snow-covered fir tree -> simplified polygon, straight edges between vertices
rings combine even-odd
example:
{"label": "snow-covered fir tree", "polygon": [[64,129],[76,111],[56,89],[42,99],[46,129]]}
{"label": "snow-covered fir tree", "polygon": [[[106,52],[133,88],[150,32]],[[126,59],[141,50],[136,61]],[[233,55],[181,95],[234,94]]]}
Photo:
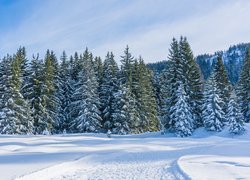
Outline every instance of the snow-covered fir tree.
{"label": "snow-covered fir tree", "polygon": [[236,89],[237,96],[239,101],[239,104],[242,110],[243,115],[245,120],[245,122],[249,123],[250,121],[250,49],[248,49],[246,53],[246,54],[239,81],[237,84]]}
{"label": "snow-covered fir tree", "polygon": [[119,76],[119,82],[121,83],[120,90],[123,86],[128,90],[125,90],[129,93],[127,94],[129,101],[131,105],[130,106],[131,108],[129,113],[128,111],[129,116],[128,121],[130,129],[130,132],[135,133],[139,133],[141,132],[139,126],[140,128],[141,123],[140,118],[140,112],[138,98],[136,88],[138,88],[138,77],[136,77],[135,69],[138,67],[138,61],[136,61],[129,51],[128,45],[125,49],[124,54],[121,58],[121,70]]}
{"label": "snow-covered fir tree", "polygon": [[128,83],[129,86],[132,87],[132,78],[133,68],[134,58],[129,51],[129,47],[127,46],[124,52],[124,54],[125,55],[121,56],[121,72],[122,76],[121,80],[123,84]]}
{"label": "snow-covered fir tree", "polygon": [[186,38],[181,37],[179,43],[175,38],[171,44],[169,52],[169,58],[168,65],[167,69],[163,71],[161,78],[162,78],[161,83],[161,92],[164,100],[162,104],[161,117],[161,123],[164,128],[169,128],[174,127],[175,121],[170,118],[174,112],[172,107],[175,105],[178,100],[177,92],[180,81],[181,82],[185,91],[188,96],[187,102],[191,108],[192,115],[194,114],[193,118],[194,118],[193,122],[195,127],[202,126],[201,114],[202,94],[202,90],[201,75],[198,66],[195,61],[192,51],[188,42]]}
{"label": "snow-covered fir tree", "polygon": [[73,81],[71,78],[71,74],[70,63],[67,58],[65,51],[63,51],[63,53],[61,57],[61,61],[59,75],[59,90],[57,94],[59,99],[61,103],[60,104],[61,106],[59,110],[60,117],[60,121],[59,130],[61,131],[63,130],[67,131],[69,130],[70,122],[71,120],[69,115],[70,111],[70,106],[72,98],[73,90]]}
{"label": "snow-covered fir tree", "polygon": [[80,65],[80,60],[79,56],[77,52],[75,52],[74,56],[71,56],[70,58],[71,74],[71,78],[75,81],[77,81],[78,76],[80,71],[81,71],[82,67],[81,63]]}
{"label": "snow-covered fir tree", "polygon": [[170,126],[169,121],[170,123],[170,102],[171,98],[170,97],[170,86],[168,85],[169,81],[168,81],[171,76],[169,73],[169,71],[166,67],[161,74],[157,76],[157,82],[155,83],[159,84],[158,90],[156,91],[158,95],[158,98],[156,95],[158,102],[158,115],[160,119],[160,122],[161,128],[163,131],[163,132],[167,130]]}
{"label": "snow-covered fir tree", "polygon": [[203,115],[202,113],[203,121],[204,125],[207,130],[212,131],[221,131],[224,125],[225,114],[223,110],[223,106],[224,104],[221,98],[220,97],[220,92],[218,89],[214,73],[212,73],[210,77],[207,81],[205,85],[203,105]]}
{"label": "snow-covered fir tree", "polygon": [[85,51],[84,55],[83,68],[79,75],[78,76],[79,81],[75,84],[74,92],[72,96],[72,102],[70,106],[71,112],[70,110],[70,115],[72,119],[71,124],[71,128],[73,132],[95,132],[99,131],[101,127],[101,123],[102,119],[100,115],[99,107],[100,105],[100,101],[99,96],[97,92],[98,84],[96,76],[94,70],[93,65],[89,56],[89,52]]}
{"label": "snow-covered fir tree", "polygon": [[1,110],[0,125],[0,129],[1,133],[6,134],[29,134],[33,133],[33,120],[31,116],[31,112],[28,105],[27,101],[23,97],[20,91],[22,82],[21,73],[21,63],[18,58],[14,55],[14,57],[9,56],[2,62],[1,67],[1,72],[2,76],[0,81],[2,86],[1,93]]}
{"label": "snow-covered fir tree", "polygon": [[14,134],[18,133],[18,126],[20,123],[19,119],[8,118],[7,114],[13,115],[13,113],[11,109],[9,107],[9,101],[13,102],[13,100],[11,100],[12,96],[11,91],[11,81],[12,77],[11,64],[13,60],[14,59],[10,56],[8,55],[1,60],[0,73],[0,85],[1,83],[0,90],[0,95],[1,99],[0,106],[1,107],[0,114],[0,133],[3,134]]}
{"label": "snow-covered fir tree", "polygon": [[170,46],[169,53],[169,67],[167,71],[166,72],[166,78],[167,76],[166,82],[162,83],[168,87],[166,90],[169,92],[164,94],[168,96],[164,98],[165,102],[164,108],[165,112],[162,116],[162,120],[164,123],[164,127],[168,128],[172,128],[175,124],[175,120],[171,118],[175,112],[174,113],[172,108],[176,103],[178,98],[177,93],[179,83],[177,83],[182,81],[183,71],[182,73],[183,70],[180,57],[179,45],[178,41],[174,38]]}
{"label": "snow-covered fir tree", "polygon": [[238,105],[236,96],[234,91],[232,91],[231,94],[228,106],[228,112],[227,116],[229,125],[229,131],[234,134],[239,134],[243,132],[244,130],[244,117],[242,113],[241,112],[240,106]]}
{"label": "snow-covered fir tree", "polygon": [[43,130],[47,129],[50,133],[55,132],[56,132],[60,122],[60,117],[58,113],[60,112],[59,107],[60,109],[60,100],[57,95],[59,86],[58,73],[58,63],[55,55],[53,51],[51,51],[47,50],[45,57],[44,64],[44,72],[42,90],[42,102],[44,109],[45,107],[43,114],[43,120],[45,124],[45,126]]}
{"label": "snow-covered fir tree", "polygon": [[159,120],[157,116],[157,109],[156,98],[155,100],[152,84],[152,71],[148,70],[142,58],[140,56],[139,59],[138,68],[136,73],[138,77],[138,83],[136,83],[134,88],[136,93],[135,95],[136,95],[137,106],[139,106],[140,122],[140,132],[153,131],[157,131],[159,128]]}
{"label": "snow-covered fir tree", "polygon": [[29,86],[27,86],[29,83],[29,79],[32,72],[31,72],[29,68],[30,68],[29,65],[28,60],[26,56],[26,51],[25,47],[21,47],[17,50],[17,54],[16,52],[15,57],[20,64],[20,77],[22,81],[21,88],[21,90],[20,91],[24,98],[25,99],[27,99],[26,94],[29,88]]}
{"label": "snow-covered fir tree", "polygon": [[96,75],[99,86],[100,88],[103,78],[103,67],[104,69],[103,65],[104,67],[101,57],[95,57],[93,62],[94,70],[94,71]]}
{"label": "snow-covered fir tree", "polygon": [[26,96],[30,104],[30,108],[32,112],[31,114],[34,121],[34,133],[37,134],[42,134],[46,127],[46,123],[47,122],[43,121],[43,116],[45,111],[45,107],[43,103],[42,102],[42,95],[43,89],[42,91],[43,83],[43,68],[44,64],[43,64],[42,60],[39,60],[39,56],[35,57],[33,55],[33,59],[31,61],[30,68],[30,72],[31,72],[27,86],[28,87],[29,87],[26,92]]}
{"label": "snow-covered fir tree", "polygon": [[114,111],[112,104],[114,103],[114,95],[116,91],[117,93],[118,87],[118,70],[119,72],[118,66],[114,59],[114,56],[112,52],[110,53],[108,52],[106,57],[104,61],[103,68],[103,76],[101,85],[100,90],[101,108],[103,120],[103,127],[105,130],[112,129],[113,124],[113,120],[112,115]]}
{"label": "snow-covered fir tree", "polygon": [[[29,134],[33,133],[33,120],[31,116],[31,113],[29,104],[27,100],[26,101],[21,92],[23,86],[24,76],[26,68],[25,48],[24,50],[23,48],[23,55],[24,59],[20,60],[19,55],[19,51],[15,54],[13,59],[12,66],[12,80],[11,82],[12,86],[11,91],[12,89],[13,102],[12,106],[14,111],[15,111],[15,117],[21,121],[21,123],[19,129],[22,134]],[[27,76],[25,76],[25,80],[27,83]]]}
{"label": "snow-covered fir tree", "polygon": [[197,127],[202,126],[201,112],[202,98],[202,90],[201,73],[193,55],[191,48],[188,42],[186,37],[181,37],[179,42],[180,52],[181,61],[183,69],[183,73],[184,73],[182,80],[186,91],[189,96],[188,103],[190,104],[194,119],[194,125]]}
{"label": "snow-covered fir tree", "polygon": [[[228,78],[226,70],[224,65],[222,61],[222,57],[220,56],[218,56],[216,64],[215,64],[213,72],[215,77],[216,82],[219,94],[219,95],[222,100],[223,105],[222,106],[225,115],[226,113],[227,115],[227,106],[230,95],[231,90],[232,88]],[[224,120],[227,121],[227,119]]]}
{"label": "snow-covered fir tree", "polygon": [[[137,59],[134,59],[134,61],[131,65],[132,70],[131,77],[131,85],[127,80],[128,89],[130,86],[131,96],[134,104],[134,108],[133,110],[136,116],[135,121],[132,122],[132,124],[130,124],[131,130],[133,130],[133,133],[139,133],[144,132],[145,126],[142,124],[147,124],[147,119],[143,109],[142,108],[141,96],[140,91],[139,85],[140,83],[139,63]],[[131,86],[128,85],[130,84]]]}
{"label": "snow-covered fir tree", "polygon": [[160,117],[162,106],[163,108],[163,104],[162,91],[161,93],[162,89],[162,82],[161,75],[164,73],[159,73],[152,71],[152,83],[153,91],[157,105],[157,113],[159,117]]}
{"label": "snow-covered fir tree", "polygon": [[179,87],[177,91],[177,95],[178,97],[177,101],[175,105],[171,107],[171,111],[172,113],[170,118],[175,122],[174,127],[172,127],[176,134],[181,137],[190,136],[192,133],[194,129],[194,121],[191,107],[189,105],[188,101],[188,97],[186,93],[183,85],[182,82],[179,82]]}
{"label": "snow-covered fir tree", "polygon": [[112,133],[117,134],[126,134],[131,133],[132,129],[131,131],[132,122],[134,119],[135,118],[133,110],[135,108],[134,99],[132,93],[129,88],[128,89],[125,85],[121,85],[118,91],[114,94],[114,98],[115,98],[112,104],[114,111],[112,114],[113,124]]}

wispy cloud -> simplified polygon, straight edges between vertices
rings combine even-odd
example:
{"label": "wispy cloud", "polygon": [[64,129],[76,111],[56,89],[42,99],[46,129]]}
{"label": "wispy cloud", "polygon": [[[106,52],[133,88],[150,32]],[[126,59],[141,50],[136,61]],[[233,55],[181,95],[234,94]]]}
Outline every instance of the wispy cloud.
{"label": "wispy cloud", "polygon": [[169,45],[171,41],[172,37],[183,35],[187,36],[196,55],[205,52],[211,53],[217,50],[225,49],[232,44],[250,41],[250,27],[247,22],[250,15],[250,2],[244,0],[232,1],[234,0],[208,1],[196,0],[192,1],[186,0],[139,0],[135,1],[131,0],[107,0],[99,1],[87,0],[83,1],[79,0],[70,1],[64,0],[43,0],[32,6],[29,15],[22,19],[14,29],[10,27],[8,31],[0,32],[0,55],[1,57],[8,52],[14,52],[21,44],[27,47],[29,54],[38,52],[43,53],[47,48],[52,49],[59,55],[64,49],[70,54],[76,51],[82,51],[87,46],[97,55],[104,57],[107,51],[114,51],[118,61],[124,49],[127,44],[131,47],[131,51],[135,56],[142,55],[147,62],[161,60],[167,57]]}

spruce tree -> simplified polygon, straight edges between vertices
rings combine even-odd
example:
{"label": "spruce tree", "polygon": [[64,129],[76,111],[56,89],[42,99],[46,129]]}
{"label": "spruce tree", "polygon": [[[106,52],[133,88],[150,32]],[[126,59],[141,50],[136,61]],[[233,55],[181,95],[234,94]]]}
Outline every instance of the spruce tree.
{"label": "spruce tree", "polygon": [[0,89],[0,93],[1,99],[0,97],[1,102],[0,115],[0,134],[16,134],[20,133],[18,129],[18,127],[20,123],[19,119],[9,118],[14,115],[14,114],[9,104],[13,102],[12,97],[11,87],[11,83],[12,75],[11,66],[13,59],[11,56],[7,55],[7,57],[4,57],[1,63],[0,70],[0,85],[1,83]]}
{"label": "spruce tree", "polygon": [[76,83],[78,79],[77,79],[82,66],[80,64],[80,60],[77,52],[75,52],[74,57],[72,56],[70,57],[71,73],[71,77]]}
{"label": "spruce tree", "polygon": [[29,66],[28,60],[26,56],[26,51],[25,47],[20,47],[17,51],[16,55],[15,53],[15,58],[18,62],[20,65],[20,77],[22,82],[21,85],[20,89],[22,94],[25,100],[26,99],[27,99],[26,95],[27,95],[28,92],[27,92],[29,88],[29,86],[27,86],[28,82],[29,82],[29,78],[32,72],[30,71]]}
{"label": "spruce tree", "polygon": [[202,93],[202,87],[201,76],[200,71],[195,61],[192,51],[188,42],[186,38],[181,37],[179,42],[174,38],[169,51],[169,59],[167,69],[163,71],[161,78],[161,89],[162,99],[161,108],[162,106],[161,113],[161,122],[162,126],[166,129],[173,128],[175,125],[175,119],[170,118],[176,113],[173,108],[176,104],[178,100],[177,90],[178,90],[181,83],[187,95],[187,103],[191,110],[194,119],[192,121],[195,128],[202,125],[201,115]]}
{"label": "spruce tree", "polygon": [[37,134],[42,134],[42,132],[47,128],[46,123],[43,119],[43,116],[45,112],[45,108],[43,102],[42,103],[43,83],[43,75],[44,71],[43,70],[43,65],[44,67],[42,60],[39,60],[39,56],[35,57],[33,55],[33,59],[31,61],[30,70],[32,73],[30,76],[28,84],[29,89],[27,95],[28,100],[30,103],[31,108],[32,112],[32,117],[34,120],[34,133]]}
{"label": "spruce tree", "polygon": [[59,91],[58,95],[61,95],[57,98],[59,98],[61,103],[60,112],[59,111],[61,119],[60,120],[60,125],[59,127],[60,131],[66,130],[69,131],[70,122],[71,120],[69,115],[70,111],[70,106],[72,98],[73,90],[73,81],[71,78],[71,74],[70,63],[67,58],[65,51],[63,51],[61,58],[60,70],[59,75],[60,82]]}
{"label": "spruce tree", "polygon": [[104,69],[103,64],[101,58],[102,57],[95,57],[93,64],[94,64],[94,69],[97,79],[99,86],[101,85],[103,78],[103,67]]}
{"label": "spruce tree", "polygon": [[173,108],[170,107],[174,107],[177,102],[178,98],[177,91],[179,87],[179,83],[182,82],[183,78],[183,69],[180,56],[179,45],[178,41],[174,38],[170,46],[169,53],[169,66],[165,74],[166,79],[165,77],[163,84],[163,85],[168,88],[164,88],[165,92],[165,94],[164,92],[165,97],[163,97],[164,101],[164,111],[161,116],[161,120],[164,128],[169,129],[173,128],[175,125],[175,119],[172,119],[174,113],[175,113]]}
{"label": "spruce tree", "polygon": [[140,114],[139,107],[137,99],[137,93],[135,89],[137,88],[138,81],[136,76],[138,75],[135,72],[135,68],[138,67],[138,61],[136,61],[129,51],[128,45],[124,52],[124,56],[121,56],[121,70],[119,78],[119,81],[121,84],[120,90],[122,86],[123,87],[126,88],[128,99],[128,100],[131,104],[130,106],[132,107],[128,113],[129,117],[128,121],[130,129],[130,132],[135,133],[139,133],[140,131],[139,126],[140,128]]}
{"label": "spruce tree", "polygon": [[1,133],[8,134],[28,134],[33,133],[33,120],[31,117],[31,113],[27,101],[23,97],[20,91],[22,82],[21,73],[21,63],[15,54],[14,57],[7,57],[5,61],[2,62],[1,70],[2,74],[1,83],[3,88],[1,91],[1,110],[0,129]]}
{"label": "spruce tree", "polygon": [[250,49],[248,49],[246,54],[241,72],[240,78],[238,83],[237,84],[236,89],[237,89],[236,91],[239,102],[240,107],[241,107],[244,118],[246,123],[250,122]]}
{"label": "spruce tree", "polygon": [[119,89],[114,95],[114,100],[112,104],[114,111],[112,114],[113,124],[113,126],[112,133],[117,134],[128,134],[132,132],[131,127],[131,126],[134,127],[133,120],[134,122],[135,116],[133,110],[135,105],[133,95],[129,88],[126,87],[126,85],[120,85]]}
{"label": "spruce tree", "polygon": [[137,83],[135,87],[136,93],[137,91],[136,96],[137,106],[139,106],[140,122],[140,128],[141,128],[140,132],[153,131],[154,131],[158,130],[159,126],[159,121],[157,115],[157,109],[156,98],[155,100],[152,84],[152,73],[146,66],[142,58],[140,57],[137,71],[138,73],[138,85]]}
{"label": "spruce tree", "polygon": [[181,61],[183,69],[183,74],[184,74],[182,79],[185,90],[189,96],[188,102],[190,105],[192,109],[192,113],[194,114],[194,120],[195,126],[199,126],[198,127],[202,125],[201,114],[202,96],[202,90],[201,73],[199,68],[195,60],[190,46],[188,42],[187,41],[186,37],[181,37],[180,40],[179,44],[180,48],[180,53]]}
{"label": "spruce tree", "polygon": [[114,59],[114,56],[112,52],[110,53],[108,52],[106,57],[104,61],[103,70],[103,77],[100,89],[101,108],[103,120],[103,126],[105,130],[112,129],[113,123],[112,115],[114,111],[112,104],[114,103],[114,93],[117,92],[118,88],[118,78],[117,80],[118,74],[118,70],[119,72],[118,66]]}
{"label": "spruce tree", "polygon": [[122,63],[121,68],[122,78],[121,80],[123,84],[128,83],[129,86],[132,87],[132,78],[133,68],[134,58],[129,51],[129,47],[127,46],[124,52],[124,54],[125,55],[121,56],[121,65]]}
{"label": "spruce tree", "polygon": [[79,81],[75,84],[74,92],[72,96],[72,101],[70,111],[70,116],[72,119],[71,124],[71,128],[73,132],[96,132],[100,130],[101,126],[101,121],[102,121],[99,110],[100,102],[99,96],[97,92],[98,84],[93,65],[90,58],[90,53],[86,50],[83,56],[84,58],[84,65],[82,70],[78,76]]}
{"label": "spruce tree", "polygon": [[177,91],[178,99],[175,105],[171,107],[171,111],[174,113],[172,113],[170,118],[174,120],[175,122],[175,123],[173,128],[178,137],[179,136],[182,137],[189,136],[192,134],[194,126],[192,111],[192,110],[188,103],[188,97],[185,91],[183,84],[182,85],[181,81],[179,87]]}
{"label": "spruce tree", "polygon": [[43,116],[43,122],[44,120],[46,127],[45,125],[44,130],[48,130],[49,133],[56,132],[59,126],[60,121],[60,117],[58,115],[60,104],[60,100],[57,95],[58,91],[58,85],[57,87],[58,81],[58,63],[54,53],[51,50],[51,53],[48,49],[45,56],[44,65],[44,74],[43,78],[42,97],[42,103],[44,108],[45,106],[45,110]]}
{"label": "spruce tree", "polygon": [[[11,80],[12,88],[12,92],[13,102],[12,106],[15,113],[16,118],[20,120],[21,122],[19,129],[23,134],[32,133],[33,131],[33,120],[31,117],[31,113],[28,101],[26,101],[21,93],[21,91],[23,84],[23,77],[25,73],[25,58],[21,60],[19,56],[19,50],[15,55],[12,64],[12,82]],[[23,56],[25,57],[25,49],[23,49]],[[25,77],[26,83],[27,81],[26,77]]]}
{"label": "spruce tree", "polygon": [[204,125],[207,130],[214,131],[221,131],[224,125],[225,118],[225,114],[223,110],[223,101],[221,97],[220,99],[220,92],[218,89],[217,82],[215,77],[215,73],[212,73],[210,77],[207,81],[205,85],[204,95],[203,110],[203,115],[202,113],[203,121]]}
{"label": "spruce tree", "polygon": [[213,70],[214,72],[215,79],[217,84],[218,92],[219,90],[219,95],[222,100],[224,104],[225,105],[222,105],[224,113],[227,114],[226,109],[227,109],[226,104],[228,104],[229,96],[230,98],[230,93],[232,88],[228,78],[226,70],[222,61],[222,57],[220,56],[218,56],[218,58]]}
{"label": "spruce tree", "polygon": [[171,101],[170,94],[170,86],[168,82],[169,78],[171,76],[169,73],[169,69],[167,68],[165,68],[161,74],[157,76],[157,80],[155,84],[154,83],[154,87],[156,83],[159,86],[157,92],[156,91],[156,96],[158,100],[158,115],[160,119],[160,125],[162,130],[165,131],[170,128],[170,123],[169,125],[170,119],[170,103],[170,99]]}
{"label": "spruce tree", "polygon": [[133,101],[134,107],[133,112],[134,110],[135,118],[132,124],[130,124],[131,131],[133,131],[133,133],[140,133],[146,131],[145,125],[147,124],[147,119],[146,114],[145,114],[140,101],[141,99],[139,83],[140,85],[140,80],[139,63],[137,59],[134,59],[134,61],[131,65],[132,70],[131,75],[131,82],[128,82],[127,80],[127,87],[130,88],[131,93],[131,97]]}
{"label": "spruce tree", "polygon": [[239,134],[243,132],[244,130],[244,117],[239,106],[237,102],[237,99],[234,91],[232,91],[229,102],[228,107],[228,114],[227,116],[229,124],[229,131],[234,134]]}

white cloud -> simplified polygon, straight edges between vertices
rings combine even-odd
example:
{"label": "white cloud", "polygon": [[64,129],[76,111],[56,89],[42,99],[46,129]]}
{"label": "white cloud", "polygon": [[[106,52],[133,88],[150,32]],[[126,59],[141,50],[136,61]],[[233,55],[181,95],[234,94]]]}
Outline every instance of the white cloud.
{"label": "white cloud", "polygon": [[217,50],[222,50],[233,44],[250,41],[250,27],[247,22],[250,15],[250,2],[245,0],[240,0],[236,1],[230,0],[217,1],[213,0],[207,1],[196,0],[191,2],[187,0],[180,1],[172,0],[167,1],[161,0],[144,0],[132,1],[128,0],[122,1],[113,0],[99,1],[64,1],[55,0],[51,1],[47,1],[39,6],[36,10],[32,10],[29,18],[24,20],[18,28],[14,29],[3,35],[4,38],[0,40],[1,46],[0,53],[4,54],[8,52],[12,53],[17,49],[19,45],[23,45],[27,47],[29,53],[45,52],[47,48],[53,49],[59,55],[64,50],[69,53],[76,51],[83,51],[87,45],[95,55],[104,57],[107,51],[114,51],[117,61],[122,53],[127,44],[131,47],[131,51],[135,56],[142,55],[146,62],[151,62],[161,60],[167,57],[169,45],[173,37],[183,35],[187,36],[195,55],[206,52],[211,53]]}
{"label": "white cloud", "polygon": [[167,24],[160,24],[152,26],[148,31],[142,33],[140,32],[131,36],[120,39],[115,42],[109,42],[100,46],[96,49],[96,53],[102,54],[107,48],[112,49],[118,54],[120,54],[124,48],[126,44],[130,44],[134,53],[142,54],[147,62],[151,62],[164,59],[167,57],[169,45],[173,37],[178,37],[181,35],[187,36],[195,55],[206,53],[212,53],[218,50],[225,50],[231,45],[243,42],[250,42],[250,27],[247,22],[250,15],[250,2],[242,1],[234,1],[222,7],[216,8],[206,14],[200,15],[195,17],[191,17],[187,19],[181,19],[173,23]]}

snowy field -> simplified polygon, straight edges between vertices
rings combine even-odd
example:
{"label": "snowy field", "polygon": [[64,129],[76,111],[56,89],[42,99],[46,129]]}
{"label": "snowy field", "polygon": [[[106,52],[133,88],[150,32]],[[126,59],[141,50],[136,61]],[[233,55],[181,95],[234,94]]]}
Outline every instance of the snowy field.
{"label": "snowy field", "polygon": [[31,180],[40,179],[44,180],[49,179],[95,179],[102,180],[111,179],[115,180],[124,179],[144,180],[149,179],[157,180],[180,179],[246,179],[250,179],[250,126],[247,126],[248,132],[241,136],[233,136],[228,134],[227,129],[219,133],[213,133],[204,131],[204,129],[198,129],[191,138],[178,138],[171,134],[165,135],[160,135],[160,133],[150,133],[138,135],[116,136],[108,138],[103,134],[83,134],[67,135],[45,136],[0,136],[0,158],[1,180],[10,179],[23,179]]}

